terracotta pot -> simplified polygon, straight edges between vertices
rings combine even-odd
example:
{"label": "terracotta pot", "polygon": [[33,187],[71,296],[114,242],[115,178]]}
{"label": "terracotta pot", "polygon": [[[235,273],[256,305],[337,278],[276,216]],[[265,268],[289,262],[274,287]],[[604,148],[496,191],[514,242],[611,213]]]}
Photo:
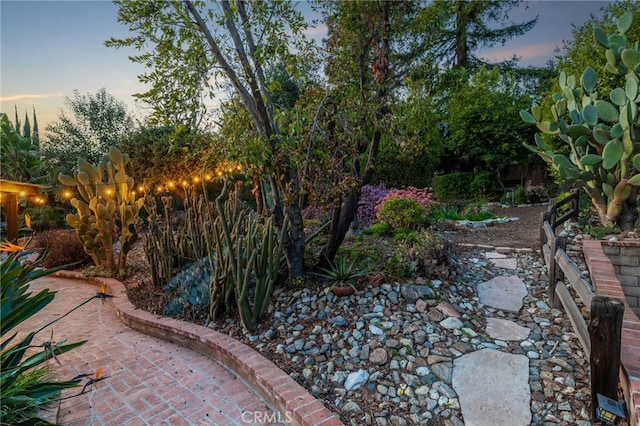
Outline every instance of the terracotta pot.
{"label": "terracotta pot", "polygon": [[336,285],[332,287],[332,291],[335,295],[340,296],[347,296],[352,295],[354,291],[353,287],[346,285],[348,286],[340,286]]}

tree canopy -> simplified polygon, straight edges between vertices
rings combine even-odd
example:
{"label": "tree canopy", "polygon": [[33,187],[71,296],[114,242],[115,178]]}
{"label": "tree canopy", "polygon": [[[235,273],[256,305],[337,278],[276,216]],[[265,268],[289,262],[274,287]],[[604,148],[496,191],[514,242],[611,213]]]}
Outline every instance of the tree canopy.
{"label": "tree canopy", "polygon": [[119,140],[125,136],[133,129],[134,123],[132,118],[127,112],[124,103],[119,101],[102,88],[94,95],[89,94],[83,95],[76,90],[73,98],[65,97],[65,104],[69,112],[62,110],[57,120],[46,125],[46,140],[41,143],[41,150],[48,166],[58,170],[52,175],[56,177],[58,172],[72,175],[77,163],[77,158],[83,158],[93,164],[98,164],[103,155],[107,155],[110,146],[115,146]]}

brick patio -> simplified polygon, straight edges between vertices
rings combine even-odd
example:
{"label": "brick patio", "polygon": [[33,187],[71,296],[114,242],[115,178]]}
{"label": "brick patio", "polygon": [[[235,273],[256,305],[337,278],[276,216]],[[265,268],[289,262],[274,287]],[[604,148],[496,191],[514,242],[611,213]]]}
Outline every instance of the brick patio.
{"label": "brick patio", "polygon": [[[106,279],[80,280],[81,275],[73,272],[63,272],[31,282],[32,291],[47,288],[58,293],[52,303],[20,327],[21,331],[32,330],[63,314],[96,294],[98,282],[108,284],[108,293],[117,296],[106,300],[94,299],[42,332],[34,341],[38,344],[49,338],[53,328],[53,341],[67,339],[67,343],[87,339],[86,344],[60,356],[59,379],[69,379],[79,374],[92,374],[101,367],[104,379],[95,384],[89,392],[62,401],[57,410],[50,414],[49,420],[68,425],[232,425],[265,424],[341,425],[339,418],[269,360],[242,343],[208,328],[155,315],[135,309],[127,299],[123,285],[119,281]],[[80,389],[74,389],[72,393],[77,394]]]}

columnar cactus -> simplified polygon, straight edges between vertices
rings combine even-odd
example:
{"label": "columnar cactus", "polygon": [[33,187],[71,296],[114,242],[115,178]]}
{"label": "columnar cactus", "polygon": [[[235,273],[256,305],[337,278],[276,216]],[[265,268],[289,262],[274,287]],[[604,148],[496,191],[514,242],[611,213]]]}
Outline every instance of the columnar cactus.
{"label": "columnar cactus", "polygon": [[[78,159],[78,170],[73,177],[61,173],[58,178],[62,184],[75,187],[80,197],[71,199],[71,205],[76,209],[76,213],[67,215],[66,222],[75,229],[78,236],[83,243],[85,251],[91,256],[96,266],[113,272],[117,271],[119,276],[123,276],[126,270],[126,256],[137,239],[137,233],[134,225],[135,219],[143,203],[143,198],[136,200],[133,192],[134,182],[132,178],[126,175],[125,167],[129,161],[128,155],[121,153],[117,148],[111,147],[109,155],[104,157],[98,166],[94,166],[83,159]],[[118,236],[120,243],[120,253],[117,265],[113,251],[113,243]]]}
{"label": "columnar cactus", "polygon": [[585,69],[579,81],[573,76],[568,77],[562,72],[559,78],[561,92],[553,95],[555,103],[551,108],[553,121],[543,121],[540,106],[534,104],[530,111],[521,111],[520,115],[524,121],[534,124],[544,133],[558,135],[570,148],[569,155],[555,153],[548,148],[539,133],[535,135],[536,146],[524,145],[538,154],[558,171],[562,179],[569,184],[582,188],[590,197],[598,213],[601,223],[606,226],[620,225],[624,229],[630,229],[638,215],[636,209],[640,177],[640,153],[638,111],[640,74],[640,54],[637,41],[633,46],[628,44],[625,34],[631,27],[633,16],[628,12],[617,20],[617,33],[608,36],[598,28],[595,32],[595,40],[606,49],[607,63],[604,68],[609,72],[625,76],[626,83],[624,88],[619,87],[612,90],[607,99],[596,91],[597,73],[591,66]]}
{"label": "columnar cactus", "polygon": [[218,216],[213,225],[213,234],[216,252],[211,254],[212,260],[216,264],[210,290],[211,296],[210,317],[216,318],[223,307],[228,308],[231,296],[235,296],[235,300],[243,325],[249,330],[254,330],[257,322],[266,309],[283,259],[283,247],[282,243],[287,231],[287,221],[283,225],[280,235],[277,234],[271,218],[264,220],[257,214],[241,208],[239,196],[240,187],[230,193],[229,181],[225,181],[223,192],[214,200]]}

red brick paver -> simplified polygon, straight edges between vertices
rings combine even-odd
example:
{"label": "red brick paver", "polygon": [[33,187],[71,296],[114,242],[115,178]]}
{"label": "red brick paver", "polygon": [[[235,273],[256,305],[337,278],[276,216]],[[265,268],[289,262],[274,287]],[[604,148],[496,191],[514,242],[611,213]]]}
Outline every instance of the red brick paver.
{"label": "red brick paver", "polygon": [[[39,334],[33,342],[38,343],[49,339],[52,329],[54,342],[66,339],[68,343],[87,339],[86,344],[58,357],[62,364],[59,368],[59,379],[68,379],[80,374],[94,374],[99,367],[105,379],[90,387],[91,391],[65,400],[60,404],[57,422],[66,425],[209,425],[292,424],[311,424],[293,411],[289,412],[273,404],[255,386],[254,381],[283,380],[283,374],[295,385],[300,386],[272,364],[264,368],[265,378],[253,371],[254,379],[238,374],[238,369],[254,370],[243,362],[243,358],[235,355],[247,346],[212,330],[135,310],[126,298],[122,284],[114,280],[99,280],[109,284],[109,292],[117,297],[104,300],[94,299]],[[67,312],[96,293],[98,287],[90,282],[48,275],[31,283],[32,291],[47,288],[57,292],[53,302],[21,327],[22,332],[30,331]],[[221,341],[220,353],[226,353],[226,357],[211,356],[213,351],[204,349],[217,346],[210,340],[216,338]],[[320,404],[323,419],[338,420],[336,416]],[[259,357],[251,357],[251,364],[264,365],[265,358],[254,352]],[[125,325],[147,332],[152,335],[143,334]],[[187,347],[170,341],[185,343]]]}

